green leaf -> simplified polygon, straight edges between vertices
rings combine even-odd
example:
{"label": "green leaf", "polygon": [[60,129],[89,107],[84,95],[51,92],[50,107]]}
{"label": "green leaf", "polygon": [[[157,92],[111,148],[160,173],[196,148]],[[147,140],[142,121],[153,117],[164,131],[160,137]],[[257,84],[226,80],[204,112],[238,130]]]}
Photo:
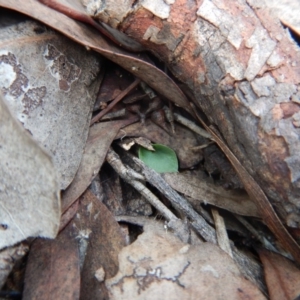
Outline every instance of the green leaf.
{"label": "green leaf", "polygon": [[145,148],[141,147],[139,149],[139,157],[147,166],[160,173],[171,172],[177,172],[178,170],[178,162],[177,157],[175,151],[168,147],[160,144],[154,144],[152,145],[155,150],[156,151],[150,151]]}

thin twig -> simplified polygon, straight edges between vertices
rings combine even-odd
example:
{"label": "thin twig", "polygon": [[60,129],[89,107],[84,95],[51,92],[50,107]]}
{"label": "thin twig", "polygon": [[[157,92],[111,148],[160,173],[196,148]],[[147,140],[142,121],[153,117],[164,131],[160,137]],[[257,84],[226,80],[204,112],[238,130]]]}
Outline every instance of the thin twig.
{"label": "thin twig", "polygon": [[256,239],[260,241],[264,248],[265,248],[270,251],[277,253],[288,258],[292,260],[292,258],[290,254],[280,249],[279,249],[275,246],[264,236],[257,231],[245,218],[236,214],[234,214],[235,218],[247,228]]}
{"label": "thin twig", "polygon": [[[169,199],[175,208],[182,212],[192,220],[191,224],[195,230],[197,232],[208,241],[216,243],[216,234],[215,229],[209,226],[204,219],[197,214],[193,209],[189,203],[169,186],[160,175],[143,164],[138,158],[127,155],[137,164],[137,166],[141,169],[144,176],[149,183],[157,188],[165,197]],[[262,274],[262,270],[259,264],[241,252],[237,250],[233,243],[231,242],[232,251],[234,260],[236,261],[242,274],[256,284],[258,284],[261,290],[265,291],[265,287],[263,283]]]}
{"label": "thin twig", "polygon": [[104,109],[98,114],[91,119],[90,125],[91,125],[98,121],[106,114],[120,101],[132,90],[142,81],[139,79],[135,79],[135,81],[123,91]]}
{"label": "thin twig", "polygon": [[203,149],[214,143],[213,141],[197,146],[193,147],[192,146],[191,150],[196,151],[202,150]]}
{"label": "thin twig", "polygon": [[225,223],[223,218],[219,213],[219,211],[215,208],[213,208],[211,209],[215,224],[216,229],[216,233],[218,242],[218,244],[222,250],[223,250],[233,258],[232,250],[231,249],[230,242],[228,237],[226,228]]}
{"label": "thin twig", "polygon": [[168,222],[168,226],[175,231],[182,241],[187,242],[189,236],[188,231],[186,225],[171,212],[151,191],[143,184],[138,180],[144,180],[145,178],[141,175],[133,170],[129,168],[124,166],[117,153],[116,153],[111,149],[109,149],[106,159],[107,161],[120,176],[123,180],[130,184],[133,187],[153,205],[164,217]]}
{"label": "thin twig", "polygon": [[[200,127],[198,125],[186,118],[177,113],[172,113],[168,107],[166,106],[163,107],[163,108],[167,117],[167,119],[171,118],[173,117],[175,121],[185,126],[194,132],[206,138],[211,139],[211,135],[207,131]],[[171,117],[170,114],[174,115]]]}
{"label": "thin twig", "polygon": [[149,168],[140,160],[135,157],[131,157],[136,164],[136,165],[142,169],[142,173],[145,177],[147,181],[155,187],[171,202],[174,207],[185,214],[191,220],[191,224],[196,231],[207,241],[214,243],[217,243],[216,237],[215,230],[206,222],[204,218],[197,213],[186,199],[181,196],[167,184],[160,174]]}
{"label": "thin twig", "polygon": [[103,121],[108,120],[112,120],[117,118],[124,117],[126,114],[126,109],[124,108],[122,109],[121,109],[117,111],[112,112],[105,115],[100,119]]}
{"label": "thin twig", "polygon": [[[159,174],[145,166],[139,159],[128,155],[136,164],[139,168],[143,170],[140,178],[146,179],[149,183],[157,188],[163,195],[170,200],[175,208],[182,212],[192,220],[191,224],[195,230],[208,240],[216,243],[216,235],[215,230],[206,223],[205,220],[196,213],[188,202],[174,191],[163,179]],[[180,220],[161,203],[158,198],[151,193],[145,186],[136,180],[134,176],[127,176],[128,171],[133,169],[125,167],[116,153],[111,150],[108,151],[107,160],[120,176],[127,182],[140,192],[167,220],[171,220],[168,224],[183,241],[187,239],[189,235],[182,221]],[[262,274],[262,270],[259,264],[235,248],[232,242],[231,245],[234,259],[237,263],[241,272],[249,279],[256,284],[258,284],[261,290],[265,291],[265,287],[263,283]],[[182,204],[176,195],[183,199],[183,203]],[[149,198],[148,194],[152,194],[154,197]],[[146,168],[149,172],[145,172]],[[175,197],[175,201],[171,199]],[[135,184],[138,182],[139,185]]]}
{"label": "thin twig", "polygon": [[174,117],[174,112],[173,105],[172,101],[169,100],[168,102],[169,106],[168,106],[170,113],[168,117],[168,120],[171,126],[172,132],[174,134],[175,134],[175,130]]}

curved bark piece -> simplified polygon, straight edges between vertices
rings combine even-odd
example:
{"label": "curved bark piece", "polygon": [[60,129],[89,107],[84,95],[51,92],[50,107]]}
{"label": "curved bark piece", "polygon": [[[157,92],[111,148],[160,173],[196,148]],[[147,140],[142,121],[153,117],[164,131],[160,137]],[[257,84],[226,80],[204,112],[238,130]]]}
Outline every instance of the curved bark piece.
{"label": "curved bark piece", "polygon": [[252,0],[233,1],[217,0],[190,1],[184,0],[171,1],[155,0],[131,1],[131,5],[127,4],[122,7],[120,0],[107,0],[104,5],[92,11],[88,4],[89,12],[108,24],[119,29],[136,40],[167,63],[174,75],[186,84],[194,98],[194,103],[203,110],[211,123],[217,125],[230,148],[242,164],[261,186],[282,218],[289,227],[300,228],[300,137],[300,93],[299,89],[300,73],[300,52],[279,21],[260,1]]}

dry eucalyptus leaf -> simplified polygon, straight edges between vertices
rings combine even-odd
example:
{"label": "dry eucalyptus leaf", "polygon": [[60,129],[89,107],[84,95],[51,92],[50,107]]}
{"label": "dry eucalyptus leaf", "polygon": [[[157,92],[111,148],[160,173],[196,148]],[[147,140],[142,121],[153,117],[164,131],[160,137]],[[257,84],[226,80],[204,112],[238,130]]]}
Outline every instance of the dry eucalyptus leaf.
{"label": "dry eucalyptus leaf", "polygon": [[16,21],[8,19],[7,24],[0,26],[0,88],[8,105],[13,113],[40,144],[47,149],[53,156],[53,161],[58,174],[58,181],[61,189],[65,189],[73,179],[81,160],[83,150],[88,134],[89,124],[96,93],[100,82],[96,76],[100,69],[101,59],[96,55],[88,51],[81,46],[72,42],[59,34],[34,21]]}
{"label": "dry eucalyptus leaf", "polygon": [[85,252],[86,252],[81,273],[81,284],[80,299],[108,299],[106,289],[104,283],[99,281],[95,276],[98,269],[102,267],[105,273],[105,278],[109,278],[115,275],[118,270],[118,253],[125,245],[125,239],[123,236],[120,226],[116,221],[113,214],[108,210],[106,206],[97,199],[90,191],[86,191],[80,198],[80,206],[73,223],[77,230],[79,236],[83,233],[89,233],[85,236],[82,236],[79,240],[81,247],[86,245]]}
{"label": "dry eucalyptus leaf", "polygon": [[108,102],[114,99],[124,90],[132,83],[132,77],[130,73],[126,71],[116,64],[110,63],[112,62],[107,61],[105,65],[105,72],[104,76],[98,96],[95,104],[94,111],[96,110],[105,108],[108,104]]}
{"label": "dry eucalyptus leaf", "polygon": [[58,231],[60,216],[60,200],[58,187],[54,167],[50,157],[37,144],[12,116],[1,97],[0,100],[0,118],[1,122],[0,131],[0,236],[0,248],[8,247],[28,238],[38,236],[54,238]]}
{"label": "dry eucalyptus leaf", "polygon": [[118,132],[121,127],[131,123],[134,120],[129,119],[127,120],[123,120],[99,123],[92,126],[89,131],[89,134],[80,165],[73,181],[70,185],[64,192],[62,198],[62,212],[64,212],[74,201],[80,197],[87,188],[98,173],[105,159],[108,150],[110,146]]}
{"label": "dry eucalyptus leaf", "polygon": [[55,240],[48,240],[38,239],[34,241],[31,247],[26,267],[25,280],[25,286],[22,299],[27,300],[52,299],[79,299],[80,287],[80,276],[79,261],[77,232],[71,222],[62,232],[61,231]]}
{"label": "dry eucalyptus leaf", "polygon": [[209,243],[205,243],[195,246],[183,243],[170,232],[165,231],[162,224],[155,225],[149,222],[144,228],[144,233],[132,244],[122,249],[119,255],[119,273],[114,277],[105,281],[107,287],[109,291],[110,299],[171,299],[175,300],[190,299],[266,299],[257,288],[243,277],[231,258],[217,246]]}
{"label": "dry eucalyptus leaf", "polygon": [[264,268],[265,277],[269,292],[271,300],[294,299],[299,299],[300,293],[300,271],[293,262],[282,256],[266,250],[261,249],[259,252],[259,255],[262,261]]}
{"label": "dry eucalyptus leaf", "polygon": [[223,188],[214,184],[210,183],[204,178],[199,178],[191,175],[178,173],[167,173],[163,175],[163,176],[166,181],[172,188],[181,193],[193,199],[198,202],[210,204],[227,210],[237,214],[246,216],[261,217],[254,202],[252,202],[248,195],[244,192],[237,191],[233,190],[226,190]]}

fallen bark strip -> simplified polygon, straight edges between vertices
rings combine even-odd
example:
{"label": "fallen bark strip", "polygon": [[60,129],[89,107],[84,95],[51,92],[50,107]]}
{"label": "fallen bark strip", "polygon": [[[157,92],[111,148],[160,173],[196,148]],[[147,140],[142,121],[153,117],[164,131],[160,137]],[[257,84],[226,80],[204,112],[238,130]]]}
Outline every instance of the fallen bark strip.
{"label": "fallen bark strip", "polygon": [[239,176],[239,177],[251,199],[254,201],[258,208],[265,223],[281,243],[285,250],[289,251],[297,263],[300,264],[300,247],[286,229],[277,215],[265,194],[261,188],[256,182],[253,178],[243,166],[224,142],[222,138],[218,132],[211,126],[207,126],[200,116],[198,114],[197,116],[199,120],[208,132],[212,135],[212,139],[217,143],[229,160]]}

